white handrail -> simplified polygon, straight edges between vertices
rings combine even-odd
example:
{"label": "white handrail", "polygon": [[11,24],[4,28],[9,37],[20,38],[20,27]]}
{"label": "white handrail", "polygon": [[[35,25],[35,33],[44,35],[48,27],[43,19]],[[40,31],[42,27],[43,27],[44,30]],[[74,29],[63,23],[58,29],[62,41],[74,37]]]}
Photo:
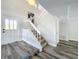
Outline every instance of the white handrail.
{"label": "white handrail", "polygon": [[40,34],[41,34],[39,30],[37,28],[30,20],[25,20],[30,23],[33,28]]}

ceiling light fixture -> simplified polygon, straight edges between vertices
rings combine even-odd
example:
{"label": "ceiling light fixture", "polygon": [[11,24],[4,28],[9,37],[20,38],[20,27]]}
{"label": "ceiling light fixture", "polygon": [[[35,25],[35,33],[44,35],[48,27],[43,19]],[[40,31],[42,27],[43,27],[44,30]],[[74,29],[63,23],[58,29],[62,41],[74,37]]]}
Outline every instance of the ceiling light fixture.
{"label": "ceiling light fixture", "polygon": [[25,0],[32,6],[36,6],[36,0]]}

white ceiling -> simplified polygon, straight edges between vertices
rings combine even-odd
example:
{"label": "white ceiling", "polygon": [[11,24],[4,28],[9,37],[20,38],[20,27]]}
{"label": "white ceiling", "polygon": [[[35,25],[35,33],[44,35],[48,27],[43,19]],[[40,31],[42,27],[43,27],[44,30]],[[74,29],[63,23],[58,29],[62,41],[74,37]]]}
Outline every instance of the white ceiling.
{"label": "white ceiling", "polygon": [[44,8],[49,9],[53,7],[64,5],[70,4],[71,3],[78,2],[78,0],[38,0],[39,2]]}
{"label": "white ceiling", "polygon": [[75,3],[77,8],[78,0],[38,0],[38,1],[50,14],[58,16],[63,16],[61,17],[66,16],[67,16],[67,6],[73,5],[72,6],[73,9],[75,7],[73,6]]}
{"label": "white ceiling", "polygon": [[[62,19],[66,19],[67,15],[67,7],[71,5],[72,5],[71,9],[72,7],[72,10],[76,10],[78,8],[77,4],[78,6],[78,0],[38,0],[39,3],[51,14],[55,16],[57,16],[61,18]],[[77,15],[77,11],[73,11],[76,12]],[[74,6],[75,5],[77,6]]]}

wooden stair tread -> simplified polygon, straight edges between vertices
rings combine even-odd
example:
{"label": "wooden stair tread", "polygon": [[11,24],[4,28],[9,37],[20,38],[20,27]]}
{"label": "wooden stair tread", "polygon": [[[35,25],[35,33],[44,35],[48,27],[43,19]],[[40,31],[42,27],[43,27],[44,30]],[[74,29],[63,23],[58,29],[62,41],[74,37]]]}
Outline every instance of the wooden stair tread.
{"label": "wooden stair tread", "polygon": [[42,44],[41,44],[44,49],[48,44],[47,42],[46,42]]}
{"label": "wooden stair tread", "polygon": [[41,44],[45,42],[45,40],[43,39],[38,41],[41,43]]}
{"label": "wooden stair tread", "polygon": [[42,38],[41,36],[37,36],[39,37],[37,38],[39,41],[43,39]]}

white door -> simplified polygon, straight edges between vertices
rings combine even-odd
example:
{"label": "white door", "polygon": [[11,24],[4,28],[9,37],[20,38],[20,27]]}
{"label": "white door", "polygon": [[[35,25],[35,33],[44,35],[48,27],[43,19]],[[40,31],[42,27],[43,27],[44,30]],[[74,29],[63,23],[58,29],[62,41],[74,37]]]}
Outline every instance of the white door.
{"label": "white door", "polygon": [[17,40],[19,36],[18,35],[17,25],[17,21],[14,19],[8,17],[4,15],[2,15],[1,22],[1,44],[5,44],[10,43],[16,41],[16,38]]}
{"label": "white door", "polygon": [[[3,16],[2,15],[1,22],[1,44],[6,44],[6,42],[9,38],[10,40],[10,34],[9,30],[5,30],[5,19],[4,21],[5,17]],[[8,34],[7,35],[7,33],[8,33]]]}

